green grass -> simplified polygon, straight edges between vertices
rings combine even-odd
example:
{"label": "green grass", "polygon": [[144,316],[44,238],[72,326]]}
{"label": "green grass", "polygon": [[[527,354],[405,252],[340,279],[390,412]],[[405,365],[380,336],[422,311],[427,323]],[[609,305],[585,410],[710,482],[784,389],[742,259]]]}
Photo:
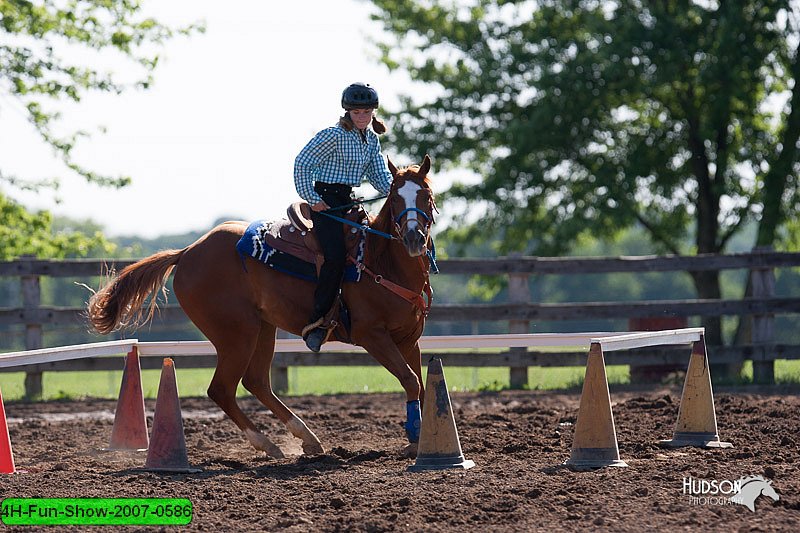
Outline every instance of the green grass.
{"label": "green grass", "polygon": [[[775,369],[776,383],[783,384],[796,384],[800,383],[800,360],[778,360],[775,364]],[[750,377],[752,381],[752,363],[748,362],[750,365]]]}
{"label": "green grass", "polygon": [[[309,395],[347,393],[396,392],[402,391],[398,381],[385,369],[375,366],[365,367],[293,367],[289,369],[289,395]],[[99,371],[95,372],[45,372],[43,381],[44,399],[51,400],[55,399],[93,397],[114,399],[118,396],[122,372]],[[509,387],[509,369],[502,367],[470,368],[465,367],[445,367],[445,375],[450,391],[500,390]],[[536,390],[553,390],[579,387],[583,382],[585,367],[529,367],[529,388]],[[178,369],[177,373],[179,394],[184,397],[204,396],[213,373],[212,369]],[[24,373],[0,373],[0,390],[5,401],[21,399],[24,395]],[[776,381],[781,384],[800,383],[800,361],[778,360],[775,365]],[[142,375],[143,392],[146,398],[156,398],[160,374],[160,370],[143,370]],[[626,365],[606,367],[609,384],[629,384],[629,371]],[[752,383],[752,364],[746,361],[740,383]],[[249,394],[240,386],[238,392],[240,396]]]}
{"label": "green grass", "polygon": [[[325,368],[303,367],[292,367],[289,371],[290,394],[304,395],[311,394],[358,393],[371,392],[401,392],[402,388],[397,380],[385,370],[373,367],[329,367]],[[505,367],[446,367],[445,376],[448,387],[451,391],[501,390],[509,387],[509,369]],[[582,383],[585,367],[529,367],[529,389],[546,390],[567,388]],[[608,366],[607,370],[609,383],[626,383],[629,379],[627,366]]]}
{"label": "green grass", "polygon": [[[800,360],[776,360],[774,368],[776,384],[783,385],[796,384],[800,384]],[[745,361],[743,367],[740,379],[736,384],[752,384],[753,380],[753,370],[751,361]]]}

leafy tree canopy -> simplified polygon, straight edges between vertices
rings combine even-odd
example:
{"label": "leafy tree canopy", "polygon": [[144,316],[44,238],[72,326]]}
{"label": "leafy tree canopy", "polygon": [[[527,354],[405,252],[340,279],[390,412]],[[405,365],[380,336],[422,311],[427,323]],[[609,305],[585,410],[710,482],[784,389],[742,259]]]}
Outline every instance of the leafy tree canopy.
{"label": "leafy tree canopy", "polygon": [[0,261],[8,261],[23,255],[33,255],[38,257],[55,258],[98,256],[106,256],[114,251],[114,245],[107,240],[98,229],[78,231],[68,228],[57,228],[49,212],[30,213],[19,204],[0,194]]}
{"label": "leafy tree canopy", "polygon": [[375,0],[376,15],[387,31],[376,44],[386,65],[393,69],[405,69],[413,79],[437,89],[437,97],[422,103],[405,98],[394,128],[394,143],[410,153],[430,153],[439,164],[470,168],[482,177],[478,184],[453,186],[449,196],[467,200],[474,209],[484,209],[477,225],[462,219],[457,236],[464,242],[500,235],[499,252],[561,254],[584,233],[605,239],[630,225],[644,227],[658,250],[673,253],[720,253],[747,221],[759,222],[758,244],[774,244],[798,203],[798,138],[800,130],[800,58],[797,54],[799,9],[796,1],[758,0],[723,1],[655,0],[459,0]]}
{"label": "leafy tree canopy", "polygon": [[[203,29],[195,25],[179,28],[171,28],[144,14],[139,0],[0,0],[0,97],[0,120],[11,106],[18,107],[41,138],[69,170],[95,184],[119,187],[130,183],[130,177],[106,175],[95,171],[73,159],[73,151],[79,139],[88,135],[84,130],[61,133],[58,106],[62,102],[79,103],[89,92],[121,93],[128,89],[150,87],[158,60],[158,47],[175,36]],[[24,253],[49,254],[71,248],[72,253],[80,253],[95,242],[96,235],[81,236],[79,232],[69,237],[52,236],[51,219],[47,213],[31,214],[4,194],[3,189],[38,190],[58,187],[59,177],[39,179],[14,175],[4,170],[0,155],[0,205],[3,209],[0,230],[4,234],[2,255],[6,257]],[[101,70],[94,60],[109,53],[114,64],[138,67],[137,79],[123,79],[118,72]],[[24,234],[11,236],[17,230]],[[46,243],[52,238],[52,247]]]}

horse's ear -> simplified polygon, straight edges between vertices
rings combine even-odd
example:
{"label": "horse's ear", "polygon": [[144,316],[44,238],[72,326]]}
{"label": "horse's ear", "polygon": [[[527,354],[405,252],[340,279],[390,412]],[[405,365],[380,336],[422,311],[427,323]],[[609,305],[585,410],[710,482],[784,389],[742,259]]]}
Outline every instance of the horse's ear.
{"label": "horse's ear", "polygon": [[393,177],[396,177],[398,170],[395,166],[391,161],[389,157],[387,155],[387,158],[388,168]]}
{"label": "horse's ear", "polygon": [[429,173],[431,166],[431,161],[430,156],[426,154],[420,167],[419,172],[420,175],[425,176]]}

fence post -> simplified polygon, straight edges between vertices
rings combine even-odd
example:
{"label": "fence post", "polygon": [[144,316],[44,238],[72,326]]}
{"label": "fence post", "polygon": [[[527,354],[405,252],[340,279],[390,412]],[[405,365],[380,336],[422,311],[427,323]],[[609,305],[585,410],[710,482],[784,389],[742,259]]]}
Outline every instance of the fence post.
{"label": "fence post", "polygon": [[[270,379],[272,388],[276,393],[283,394],[287,393],[289,390],[289,370],[286,365],[277,366],[274,361],[270,370]],[[290,338],[288,334],[279,328],[276,333],[276,339]]]}
{"label": "fence post", "polygon": [[[751,341],[756,349],[753,355],[753,382],[761,384],[775,384],[775,379],[773,351],[774,347],[774,313],[752,315],[752,334]],[[776,281],[774,269],[770,268],[752,269],[751,275],[752,291],[753,298],[772,298],[775,294],[775,285]],[[757,247],[752,251],[757,252],[771,251],[771,247]]]}
{"label": "fence post", "polygon": [[[21,287],[23,307],[27,315],[33,316],[40,306],[41,300],[40,280],[38,276],[34,275],[26,275],[21,277]],[[43,348],[43,343],[42,324],[33,322],[27,322],[25,326],[25,346],[26,350],[31,350]],[[25,397],[29,399],[40,398],[43,392],[42,383],[42,372],[32,372],[28,371],[25,377]]]}
{"label": "fence post", "polygon": [[[517,273],[513,272],[509,274],[508,291],[510,303],[530,303],[529,276],[527,273]],[[513,366],[510,369],[510,389],[522,389],[528,386],[528,366],[517,367]],[[523,334],[529,332],[529,320],[509,320],[509,334]],[[528,349],[524,348],[509,348],[512,359],[515,354],[524,354]],[[517,257],[522,257],[518,254],[513,255]]]}
{"label": "fence post", "polygon": [[271,386],[276,393],[286,394],[289,389],[289,384],[288,367],[284,366],[273,366],[271,370]]}

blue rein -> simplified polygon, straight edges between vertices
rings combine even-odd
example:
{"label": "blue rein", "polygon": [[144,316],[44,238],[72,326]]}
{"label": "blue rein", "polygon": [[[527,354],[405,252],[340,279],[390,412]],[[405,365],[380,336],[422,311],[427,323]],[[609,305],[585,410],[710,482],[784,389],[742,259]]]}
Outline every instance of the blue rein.
{"label": "blue rein", "polygon": [[396,238],[389,234],[372,228],[367,225],[363,225],[341,217],[322,211],[321,214],[339,222],[352,226],[359,229],[391,240]]}
{"label": "blue rein", "polygon": [[[397,238],[384,232],[372,228],[332,214],[330,212],[322,211],[321,214],[339,222],[382,237],[392,240]],[[440,273],[435,258],[436,255],[434,241],[430,237],[430,247],[426,253],[430,263],[430,270],[435,274]],[[404,211],[395,219],[397,223],[408,211],[414,211],[422,215],[426,221],[430,220],[429,216],[423,211],[415,207],[404,209]]]}

